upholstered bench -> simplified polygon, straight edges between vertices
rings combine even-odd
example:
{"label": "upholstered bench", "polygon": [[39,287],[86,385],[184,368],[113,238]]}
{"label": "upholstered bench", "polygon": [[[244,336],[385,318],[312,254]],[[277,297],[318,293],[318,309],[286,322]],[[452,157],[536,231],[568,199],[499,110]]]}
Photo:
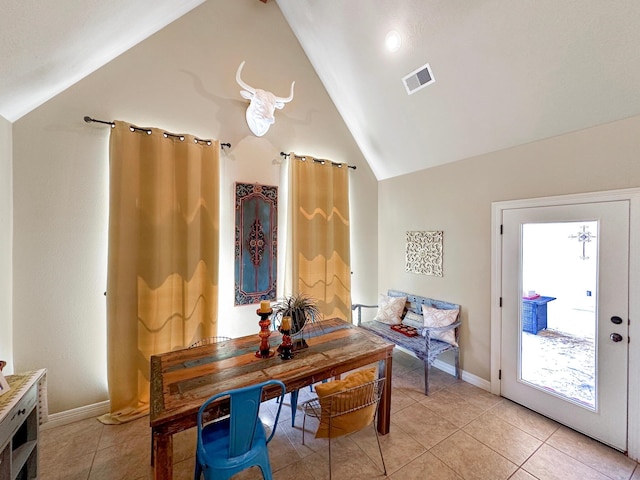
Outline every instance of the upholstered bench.
{"label": "upholstered bench", "polygon": [[[424,362],[425,368],[425,395],[429,395],[429,371],[431,365],[439,355],[447,351],[452,351],[455,359],[455,377],[460,379],[459,352],[459,327],[461,323],[459,319],[460,306],[456,304],[405,293],[394,290],[389,290],[387,296],[381,295],[379,305],[370,305],[356,304],[352,305],[352,310],[358,310],[357,325],[409,351]],[[362,308],[379,308],[375,319],[371,321],[362,321]],[[408,336],[411,332],[411,326],[415,331],[414,336]],[[443,326],[424,326],[426,325],[445,325]],[[400,309],[390,314],[396,308]],[[403,303],[402,298],[407,298]],[[395,329],[390,328],[395,325]]]}

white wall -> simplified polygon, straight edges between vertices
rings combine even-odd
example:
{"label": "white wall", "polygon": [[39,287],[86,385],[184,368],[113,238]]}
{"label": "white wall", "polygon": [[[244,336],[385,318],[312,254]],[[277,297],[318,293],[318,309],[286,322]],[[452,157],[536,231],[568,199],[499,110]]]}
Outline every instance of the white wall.
{"label": "white wall", "polygon": [[[258,332],[255,306],[233,307],[233,185],[236,181],[278,185],[281,168],[272,162],[280,159],[279,151],[308,154],[357,165],[357,171],[351,171],[353,248],[353,299],[371,296],[376,289],[377,182],[279,10],[275,2],[210,0],[18,121],[14,125],[14,355],[16,369],[49,368],[49,407],[53,413],[106,400],[105,289],[107,243],[108,127],[82,122],[83,115],[108,120],[117,119],[232,143],[232,148],[221,153],[222,175],[220,299],[220,334],[234,336]],[[242,78],[249,84],[286,96],[292,80],[296,81],[295,98],[282,110],[275,111],[276,122],[263,138],[252,136],[244,118],[247,103],[240,96],[234,73],[242,60],[246,60]]]}
{"label": "white wall", "polygon": [[12,319],[12,238],[13,234],[12,191],[12,124],[0,115],[0,359],[9,362],[4,373],[13,373]]}
{"label": "white wall", "polygon": [[[640,147],[640,116],[472,158],[380,182],[378,203],[379,213],[379,268],[378,287],[381,292],[393,288],[416,294],[462,304],[461,361],[464,370],[488,381],[490,376],[491,203],[497,201],[636,187],[640,186],[640,163],[637,158]],[[411,274],[404,272],[405,232],[411,230],[444,230],[443,278]]]}

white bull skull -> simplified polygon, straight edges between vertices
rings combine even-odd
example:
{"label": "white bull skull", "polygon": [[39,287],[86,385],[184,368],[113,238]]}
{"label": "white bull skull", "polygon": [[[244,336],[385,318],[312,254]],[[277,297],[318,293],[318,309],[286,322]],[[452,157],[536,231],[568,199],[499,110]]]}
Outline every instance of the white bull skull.
{"label": "white bull skull", "polygon": [[293,96],[295,81],[291,83],[291,90],[288,98],[276,97],[273,93],[263,90],[254,88],[245,83],[241,78],[241,71],[246,61],[242,61],[236,73],[236,81],[244,90],[240,91],[241,96],[246,99],[251,100],[246,112],[246,120],[251,131],[258,137],[263,136],[268,130],[271,124],[275,122],[274,114],[275,108],[282,109],[284,105],[292,100]]}

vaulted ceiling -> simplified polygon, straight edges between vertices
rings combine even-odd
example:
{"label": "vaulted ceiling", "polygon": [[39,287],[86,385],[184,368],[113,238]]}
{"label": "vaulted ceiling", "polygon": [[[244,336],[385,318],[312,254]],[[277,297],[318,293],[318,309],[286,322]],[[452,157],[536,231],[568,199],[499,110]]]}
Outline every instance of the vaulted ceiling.
{"label": "vaulted ceiling", "polygon": [[[640,6],[636,0],[560,0],[515,1],[511,0],[275,0],[379,180],[640,114]],[[109,0],[60,0],[56,2],[20,2],[0,0],[0,114],[12,122],[202,2],[198,0],[176,2],[169,0]],[[436,81],[408,96],[402,78],[428,63]],[[385,49],[385,37],[392,29],[399,34],[402,43],[395,53]]]}
{"label": "vaulted ceiling", "polygon": [[171,0],[63,0],[51,2],[0,0],[0,115],[13,122],[173,21],[204,2],[206,0],[182,0],[178,2]]}

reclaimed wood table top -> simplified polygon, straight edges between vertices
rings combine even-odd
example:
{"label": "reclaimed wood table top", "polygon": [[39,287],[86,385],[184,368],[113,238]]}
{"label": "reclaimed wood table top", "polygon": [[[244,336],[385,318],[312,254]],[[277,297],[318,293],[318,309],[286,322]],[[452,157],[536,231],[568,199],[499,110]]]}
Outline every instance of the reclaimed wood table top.
{"label": "reclaimed wood table top", "polygon": [[[283,360],[276,354],[268,359],[255,356],[261,342],[258,334],[193,348],[183,349],[151,357],[150,425],[152,429],[154,480],[170,480],[173,476],[173,434],[196,426],[198,408],[211,396],[226,391],[251,385],[273,379],[282,381],[289,392],[373,363],[378,362],[379,375],[386,377],[385,388],[380,404],[378,418],[378,430],[383,434],[389,433],[390,423],[392,353],[395,345],[365,330],[339,319],[330,319],[311,324],[305,331],[304,337],[309,347],[296,351],[293,359]],[[220,399],[206,411],[205,422],[228,413],[228,399]],[[281,342],[281,335],[275,331],[269,339],[273,352]],[[275,397],[279,392],[275,389],[265,391],[264,400]]]}
{"label": "reclaimed wood table top", "polygon": [[[151,399],[150,426],[158,431],[164,428],[173,433],[195,425],[196,414],[201,404],[208,398],[218,393],[274,379],[282,381],[289,392],[310,384],[347,372],[379,360],[390,358],[394,345],[351,324],[339,319],[330,319],[314,323],[312,328],[305,330],[305,338],[309,347],[295,352],[294,359],[282,360],[277,354],[267,359],[255,357],[261,339],[257,334],[209,345],[179,350],[151,357]],[[274,332],[269,339],[273,350],[281,343],[280,333]]]}

